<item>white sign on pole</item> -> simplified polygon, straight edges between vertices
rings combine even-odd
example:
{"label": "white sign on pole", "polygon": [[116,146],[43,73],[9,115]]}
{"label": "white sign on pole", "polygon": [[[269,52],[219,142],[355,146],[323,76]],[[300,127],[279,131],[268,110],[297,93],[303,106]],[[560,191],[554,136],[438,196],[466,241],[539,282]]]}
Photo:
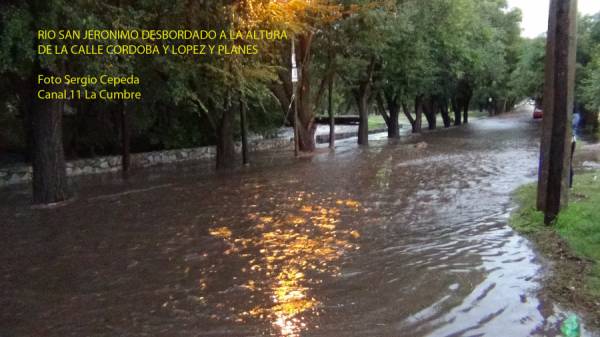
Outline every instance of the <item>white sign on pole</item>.
{"label": "white sign on pole", "polygon": [[296,43],[292,42],[291,65],[292,63],[292,83],[297,83],[298,81],[298,73],[296,61],[295,44]]}

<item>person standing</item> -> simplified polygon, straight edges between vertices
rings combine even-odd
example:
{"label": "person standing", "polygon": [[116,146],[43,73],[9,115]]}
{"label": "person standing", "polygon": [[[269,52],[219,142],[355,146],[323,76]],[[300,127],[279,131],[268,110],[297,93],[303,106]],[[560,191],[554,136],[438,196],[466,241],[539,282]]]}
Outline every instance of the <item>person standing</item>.
{"label": "person standing", "polygon": [[578,108],[578,104],[575,103],[573,112],[572,125],[572,131],[573,135],[572,139],[571,148],[570,169],[569,186],[571,189],[573,186],[574,175],[573,162],[574,155],[576,148],[577,138],[577,134],[579,130],[579,126],[581,122],[581,115]]}

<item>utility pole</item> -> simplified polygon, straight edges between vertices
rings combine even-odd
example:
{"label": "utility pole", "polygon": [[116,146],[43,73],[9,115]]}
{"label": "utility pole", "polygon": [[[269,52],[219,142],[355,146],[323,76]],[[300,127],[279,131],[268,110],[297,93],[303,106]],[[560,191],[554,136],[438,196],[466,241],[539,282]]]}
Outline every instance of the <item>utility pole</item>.
{"label": "utility pole", "polygon": [[567,206],[569,185],[571,140],[571,113],[573,109],[574,94],[576,39],[577,0],[551,0],[550,7],[549,26],[547,36],[544,95],[544,107],[543,130],[540,155],[540,163],[537,206],[539,210],[545,213],[545,224],[551,224],[559,213],[562,207]]}
{"label": "utility pole", "polygon": [[300,156],[299,155],[299,138],[298,131],[299,133],[298,122],[298,105],[297,96],[298,90],[297,86],[298,80],[298,71],[296,59],[295,46],[295,39],[292,39],[291,54],[291,59],[292,69],[291,78],[293,90],[292,101],[294,105],[294,152],[296,157]]}

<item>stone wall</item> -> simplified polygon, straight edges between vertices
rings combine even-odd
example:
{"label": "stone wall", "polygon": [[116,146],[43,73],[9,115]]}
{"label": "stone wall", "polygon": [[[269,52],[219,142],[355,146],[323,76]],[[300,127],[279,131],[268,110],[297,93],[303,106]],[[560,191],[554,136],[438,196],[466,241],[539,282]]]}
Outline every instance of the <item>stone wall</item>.
{"label": "stone wall", "polygon": [[[189,161],[210,160],[216,156],[216,147],[205,147],[152,152],[133,154],[131,157],[132,165],[136,167],[148,167],[156,165]],[[75,176],[116,172],[121,170],[121,156],[110,156],[70,161],[66,163],[67,176]],[[15,166],[0,167],[0,187],[5,186],[26,183],[32,180],[32,170],[31,166],[23,165],[13,165]],[[276,149],[293,148],[293,139],[279,138],[278,139],[254,140],[250,142],[250,150],[255,152]],[[236,150],[239,154],[241,150],[241,145],[237,143]]]}

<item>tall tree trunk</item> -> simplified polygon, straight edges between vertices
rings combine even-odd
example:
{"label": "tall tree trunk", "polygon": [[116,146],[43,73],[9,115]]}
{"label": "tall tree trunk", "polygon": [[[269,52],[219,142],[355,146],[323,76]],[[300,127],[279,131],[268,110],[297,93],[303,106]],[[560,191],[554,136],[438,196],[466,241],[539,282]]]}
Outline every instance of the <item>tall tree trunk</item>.
{"label": "tall tree trunk", "polygon": [[310,80],[311,81],[310,65],[311,61],[311,49],[313,33],[306,33],[298,37],[297,62],[300,66],[300,72],[297,97],[296,103],[298,104],[298,125],[299,149],[303,152],[313,152],[316,147],[315,137],[316,125],[314,121],[314,111],[312,105]]}
{"label": "tall tree trunk", "polygon": [[461,109],[463,113],[463,123],[466,124],[469,122],[468,114],[472,96],[473,95],[473,91],[472,87],[467,79],[463,79],[458,82],[457,89],[456,100],[459,108],[459,112]]}
{"label": "tall tree trunk", "polygon": [[440,101],[440,110],[443,120],[444,126],[445,128],[449,128],[451,125],[451,119],[449,113],[447,101],[446,99]]}
{"label": "tall tree trunk", "polygon": [[456,97],[453,97],[451,100],[452,109],[454,113],[455,118],[454,123],[455,126],[458,126],[462,124],[462,115],[461,117],[462,112],[460,106],[457,101]]}
{"label": "tall tree trunk", "polygon": [[[35,94],[22,99],[31,99],[31,110],[29,114],[31,118],[32,156],[33,178],[32,184],[33,190],[33,203],[38,204],[49,204],[64,201],[69,198],[69,193],[62,135],[62,120],[64,108],[64,100],[39,100]],[[64,90],[64,85],[41,85],[37,83],[38,75],[51,76],[56,74],[42,66],[38,55],[34,60],[33,74],[31,78],[35,91],[43,89],[54,91]],[[33,31],[37,30],[42,18],[53,10],[51,2],[39,0],[29,0],[33,21]],[[39,44],[36,38],[35,44]]]}
{"label": "tall tree trunk", "polygon": [[468,124],[469,122],[469,109],[472,96],[472,93],[469,93],[465,98],[463,108],[464,108],[463,113],[463,120],[464,124]]}
{"label": "tall tree trunk", "polygon": [[395,105],[393,109],[390,109],[390,124],[388,127],[388,138],[399,138],[400,134],[399,133],[399,115],[400,109],[399,105]]}
{"label": "tall tree trunk", "polygon": [[[388,138],[395,138],[399,137],[399,122],[398,124],[399,107],[396,96],[392,97],[380,93],[377,97],[377,105],[381,115],[386,123],[388,134]],[[389,116],[386,108],[386,104],[389,110]],[[385,104],[384,101],[384,95],[385,97]]]}
{"label": "tall tree trunk", "polygon": [[121,135],[122,163],[122,174],[125,179],[129,176],[130,166],[130,120],[129,115],[127,112],[126,103],[123,101],[120,108],[121,112]]}
{"label": "tall tree trunk", "polygon": [[358,140],[358,144],[361,145],[368,146],[368,96],[366,92],[355,93],[356,98],[359,112],[359,121]]}
{"label": "tall tree trunk", "polygon": [[235,153],[234,137],[233,133],[234,115],[232,107],[229,103],[229,98],[227,98],[223,108],[223,113],[217,129],[217,144],[216,163],[217,169],[230,169],[234,167]]}
{"label": "tall tree trunk", "polygon": [[292,65],[290,56],[291,52],[291,44],[281,50],[280,58],[280,62],[286,66],[277,71],[278,81],[272,81],[268,86],[273,95],[275,96],[279,103],[284,117],[286,125],[293,125],[294,115],[293,103],[291,101],[293,94],[293,88],[294,86],[291,80],[290,71]]}
{"label": "tall tree trunk", "polygon": [[[68,183],[66,175],[66,168],[62,138],[62,117],[64,109],[64,102],[60,100],[40,100],[33,98],[31,115],[32,123],[32,128],[33,148],[32,155],[33,177],[33,202],[36,204],[47,204],[59,202],[67,200],[69,196]],[[36,74],[42,74],[46,76],[50,76],[51,72],[45,69],[40,69],[39,60],[36,63]],[[63,86],[54,85],[45,88],[56,91],[63,90]]]}
{"label": "tall tree trunk", "polygon": [[403,101],[401,105],[402,105],[403,112],[405,116],[408,120],[411,125],[411,129],[413,133],[416,131],[416,119],[412,116],[407,104]]}
{"label": "tall tree trunk", "polygon": [[425,99],[422,105],[425,116],[428,123],[428,129],[433,131],[436,127],[436,114],[435,105],[432,99],[430,97],[426,99]]}
{"label": "tall tree trunk", "polygon": [[422,129],[422,124],[423,104],[423,97],[419,95],[420,96],[416,96],[415,101],[415,123],[413,127],[413,133],[421,133]]}
{"label": "tall tree trunk", "polygon": [[388,131],[388,138],[399,138],[399,119],[398,121],[400,110],[400,105],[398,101],[398,96],[388,97],[387,102],[388,102],[389,116],[387,123]]}
{"label": "tall tree trunk", "polygon": [[329,81],[328,86],[328,104],[329,126],[330,127],[329,134],[329,148],[334,150],[335,146],[335,118],[333,110],[333,83],[334,79],[332,75],[328,81]]}

